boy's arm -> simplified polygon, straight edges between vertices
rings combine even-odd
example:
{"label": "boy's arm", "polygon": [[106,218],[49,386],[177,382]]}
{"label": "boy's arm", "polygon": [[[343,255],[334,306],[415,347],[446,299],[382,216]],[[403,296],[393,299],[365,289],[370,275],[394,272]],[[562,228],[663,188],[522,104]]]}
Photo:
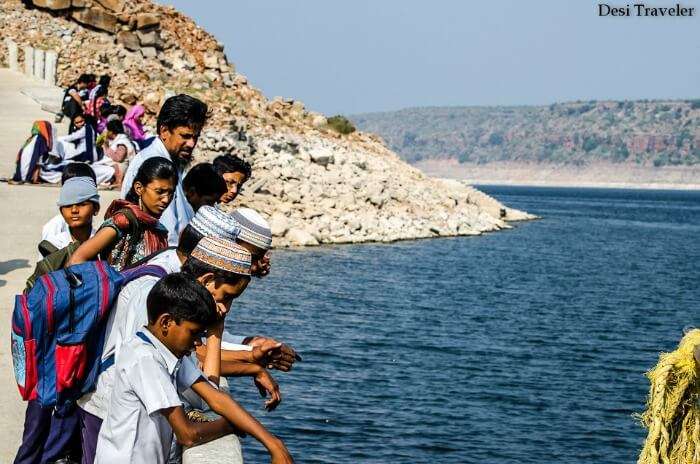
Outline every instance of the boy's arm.
{"label": "boy's arm", "polygon": [[208,348],[205,355],[201,361],[202,363],[202,370],[207,379],[219,386],[221,371],[221,339],[224,327],[224,319],[222,319],[207,331],[207,340],[206,345]]}
{"label": "boy's arm", "polygon": [[98,256],[100,252],[110,246],[118,237],[117,232],[113,227],[103,227],[92,237],[81,244],[73,254],[68,262],[68,266],[74,265],[93,260]]}
{"label": "boy's arm", "polygon": [[234,432],[232,425],[225,419],[221,418],[215,421],[199,423],[191,422],[187,417],[182,406],[166,408],[160,411],[166,418],[171,426],[178,442],[184,446],[191,447],[211,441]]}
{"label": "boy's arm", "polygon": [[273,435],[259,422],[227,394],[216,389],[207,382],[201,379],[190,386],[215,412],[228,420],[235,428],[241,432],[254,437],[257,440],[269,451],[272,459],[272,463],[289,464],[294,463],[292,458],[282,441]]}

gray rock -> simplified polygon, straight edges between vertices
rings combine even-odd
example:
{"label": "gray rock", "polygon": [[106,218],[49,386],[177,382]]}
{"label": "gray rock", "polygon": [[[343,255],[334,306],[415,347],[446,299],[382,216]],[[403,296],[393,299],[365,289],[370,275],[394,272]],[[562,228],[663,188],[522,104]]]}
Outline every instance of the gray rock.
{"label": "gray rock", "polygon": [[286,233],[285,237],[291,245],[296,246],[310,246],[319,244],[318,240],[310,233],[304,230],[296,228],[291,228]]}
{"label": "gray rock", "polygon": [[140,48],[140,44],[139,39],[135,33],[128,31],[119,31],[116,36],[117,43],[121,44],[127,49],[133,51],[138,51]]}
{"label": "gray rock", "polygon": [[158,54],[158,53],[155,47],[144,47],[140,49],[140,51],[144,58],[156,58]]}
{"label": "gray rock", "polygon": [[153,46],[157,49],[163,49],[163,41],[160,35],[157,30],[152,30],[148,32],[138,30],[136,34],[141,45],[145,47],[149,46]]}

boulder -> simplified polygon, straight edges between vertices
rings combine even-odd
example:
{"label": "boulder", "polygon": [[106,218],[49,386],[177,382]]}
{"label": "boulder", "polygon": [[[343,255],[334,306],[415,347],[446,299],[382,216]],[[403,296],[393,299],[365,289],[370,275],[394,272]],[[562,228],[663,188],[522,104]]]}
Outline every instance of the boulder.
{"label": "boulder", "polygon": [[291,228],[286,233],[285,237],[292,246],[310,246],[319,244],[318,240],[310,233],[302,229],[295,228]]}
{"label": "boulder", "polygon": [[36,6],[41,8],[45,8],[53,10],[60,10],[67,9],[71,7],[71,0],[33,0],[32,3]]}
{"label": "boulder", "polygon": [[205,53],[203,56],[203,63],[206,69],[219,69],[219,60],[217,55],[213,53]]}
{"label": "boulder", "polygon": [[143,98],[143,105],[150,113],[157,114],[160,108],[161,95],[157,92],[151,92],[146,94]]}
{"label": "boulder", "polygon": [[133,51],[138,51],[140,48],[140,44],[139,39],[135,33],[128,31],[119,31],[116,36],[117,43],[121,44],[127,49]]}
{"label": "boulder", "polygon": [[157,53],[157,49],[154,47],[144,47],[140,49],[140,50],[144,58],[156,58],[158,54]]}
{"label": "boulder", "polygon": [[105,31],[112,33],[116,33],[118,21],[116,16],[100,8],[94,7],[92,8],[72,11],[71,16],[77,21],[83,24]]}
{"label": "boulder", "polygon": [[311,124],[314,128],[319,129],[325,127],[327,123],[327,118],[324,116],[320,114],[316,113],[312,113],[310,114]]}
{"label": "boulder", "polygon": [[123,0],[95,0],[103,7],[108,10],[115,13],[120,13],[124,10],[124,5]]}
{"label": "boulder", "polygon": [[273,236],[278,237],[283,237],[289,229],[289,221],[287,217],[283,214],[279,213],[274,213],[270,219],[270,225],[271,231]]}
{"label": "boulder", "polygon": [[139,30],[136,33],[136,34],[141,45],[145,47],[154,47],[157,49],[163,49],[163,41],[157,30],[153,30],[146,32]]}
{"label": "boulder", "polygon": [[160,24],[160,15],[153,13],[140,13],[136,15],[136,26],[138,29],[157,28]]}
{"label": "boulder", "polygon": [[324,167],[335,162],[333,154],[330,150],[321,148],[321,149],[310,150],[309,155],[312,162],[320,165]]}

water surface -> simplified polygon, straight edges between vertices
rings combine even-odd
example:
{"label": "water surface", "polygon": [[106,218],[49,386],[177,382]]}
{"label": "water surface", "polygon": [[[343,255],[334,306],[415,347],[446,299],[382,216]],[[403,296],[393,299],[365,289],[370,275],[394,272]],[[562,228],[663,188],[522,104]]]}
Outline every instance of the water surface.
{"label": "water surface", "polygon": [[[297,252],[275,251],[272,276],[254,281],[238,303],[228,323],[229,330],[245,334],[267,334],[292,343],[305,357],[291,374],[276,374],[285,398],[276,412],[265,413],[250,379],[233,380],[233,393],[270,428],[285,440],[298,463],[634,463],[645,433],[631,415],[642,410],[648,385],[642,373],[657,362],[658,351],[674,349],[685,327],[696,324],[700,301],[700,192],[497,187],[482,188],[511,206],[540,215],[544,220],[518,224],[512,230],[475,237],[403,242],[395,244],[326,247]],[[247,462],[266,462],[262,448],[249,438],[243,442]]]}

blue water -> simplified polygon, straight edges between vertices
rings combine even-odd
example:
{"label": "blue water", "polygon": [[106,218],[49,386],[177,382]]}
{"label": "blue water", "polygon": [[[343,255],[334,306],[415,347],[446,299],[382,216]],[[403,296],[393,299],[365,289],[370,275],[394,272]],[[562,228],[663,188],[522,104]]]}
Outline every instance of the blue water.
{"label": "blue water", "polygon": [[[273,413],[266,413],[250,379],[235,379],[233,393],[285,443],[300,463],[634,463],[645,432],[631,416],[643,410],[648,384],[643,373],[657,362],[659,350],[673,350],[685,327],[697,324],[700,305],[700,192],[482,187],[509,205],[543,216],[542,220],[514,225],[515,229],[478,237],[415,241],[394,244],[327,247],[298,252],[275,251],[272,276],[254,282],[238,301],[228,328],[244,334],[263,333],[292,343],[305,357],[290,374],[276,374],[284,395],[283,403]],[[264,450],[251,439],[244,440],[244,452],[249,462],[265,462]]]}

